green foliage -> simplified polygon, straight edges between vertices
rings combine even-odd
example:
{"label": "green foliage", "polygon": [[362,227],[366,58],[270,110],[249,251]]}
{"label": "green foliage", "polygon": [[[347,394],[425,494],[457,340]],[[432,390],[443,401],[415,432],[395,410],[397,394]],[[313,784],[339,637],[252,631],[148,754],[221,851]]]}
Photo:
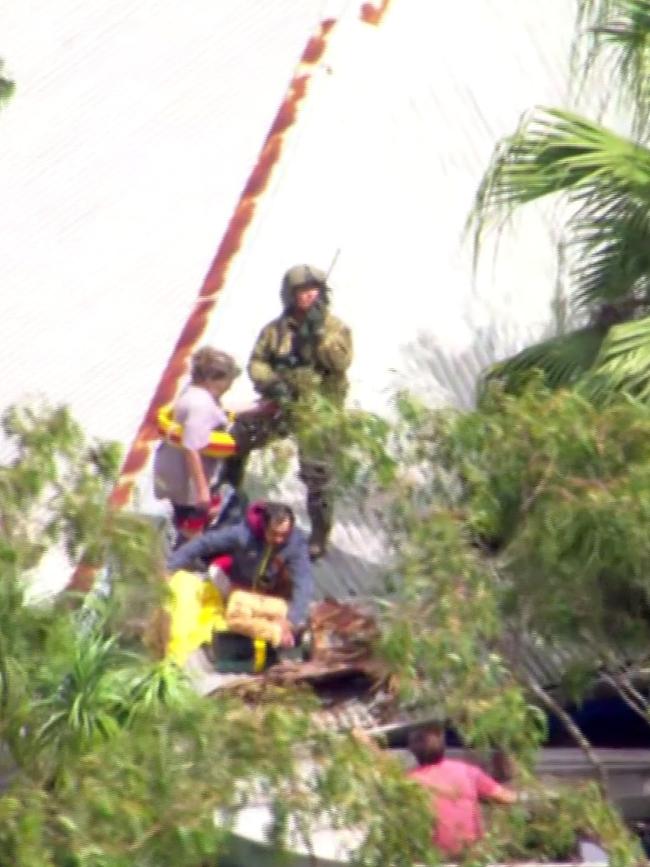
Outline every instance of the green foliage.
{"label": "green foliage", "polygon": [[408,517],[408,532],[400,545],[399,570],[402,581],[398,604],[387,608],[383,651],[397,677],[402,698],[406,703],[435,708],[440,718],[450,720],[470,743],[482,749],[498,744],[529,764],[545,732],[543,717],[529,701],[499,650],[498,643],[503,627],[491,574],[468,543],[467,531],[453,509],[437,508],[419,515],[414,509]]}
{"label": "green foliage", "polygon": [[298,400],[292,408],[292,419],[296,428],[299,447],[310,459],[327,461],[332,467],[341,493],[349,493],[355,490],[365,490],[372,485],[388,485],[394,477],[395,465],[387,449],[390,433],[390,427],[386,420],[375,414],[356,408],[345,408],[318,393],[313,393]]}
{"label": "green foliage", "polygon": [[[567,192],[574,213],[566,226],[574,264],[571,273],[575,302],[587,312],[600,303],[618,304],[635,302],[630,311],[648,303],[648,243],[650,232],[647,213],[650,184],[650,151],[583,118],[558,109],[538,109],[525,119],[514,135],[500,143],[478,191],[471,222],[475,230],[475,252],[478,252],[485,227],[492,220],[506,217],[518,206],[551,194]],[[621,312],[630,313],[624,306]]]}
{"label": "green foliage", "polygon": [[[647,362],[650,303],[650,151],[637,140],[626,139],[573,112],[541,107],[527,115],[513,135],[499,143],[478,191],[471,220],[477,257],[487,226],[504,221],[523,204],[561,193],[568,202],[567,244],[573,302],[586,326],[528,348],[488,370],[478,413],[431,412],[404,395],[397,398],[404,425],[397,439],[400,466],[395,501],[398,601],[388,607],[383,649],[396,670],[404,698],[438,708],[440,715],[452,720],[468,741],[484,746],[498,742],[529,762],[542,733],[540,714],[531,704],[528,661],[531,650],[562,659],[565,695],[582,700],[599,672],[647,722],[650,706],[629,675],[630,660],[644,664],[650,623],[647,528],[650,488],[648,484],[648,414],[637,399],[647,402],[650,368]],[[646,0],[582,0],[579,25],[589,28],[588,71],[606,54],[635,108],[635,135],[645,136],[650,108],[647,87],[650,5]],[[534,833],[564,850],[580,813],[569,809],[566,833],[541,821]],[[597,820],[612,838],[621,837],[602,809]],[[493,849],[489,858],[504,861],[509,854]],[[576,386],[575,392],[547,390]],[[547,844],[549,858],[559,855]]]}
{"label": "green foliage", "polygon": [[[0,800],[0,866],[123,867],[127,865],[193,867],[220,855],[228,841],[227,826],[214,827],[213,813],[226,816],[261,791],[270,797],[275,818],[273,838],[281,848],[290,827],[305,835],[325,817],[337,828],[359,828],[363,840],[355,861],[363,867],[437,862],[429,843],[431,819],[423,792],[391,760],[368,760],[367,750],[350,738],[314,727],[314,700],[302,692],[270,691],[252,707],[236,696],[200,699],[172,664],[151,659],[126,628],[124,609],[136,599],[141,620],[161,596],[152,590],[128,594],[158,573],[157,533],[140,520],[114,514],[103,504],[117,466],[109,447],[90,447],[64,410],[24,408],[6,413],[5,429],[12,438],[15,458],[0,470],[4,490],[0,611],[1,743],[9,782]],[[520,398],[490,390],[481,413],[433,412],[404,393],[396,398],[402,421],[395,429],[368,418],[326,431],[355,446],[360,460],[386,467],[394,507],[390,528],[398,555],[399,591],[385,607],[382,647],[402,699],[414,706],[434,706],[478,749],[502,748],[518,760],[521,774],[531,767],[546,724],[526,688],[511,639],[533,631],[548,643],[580,633],[599,639],[599,630],[633,648],[646,641],[644,618],[629,617],[629,596],[645,601],[645,536],[637,527],[631,536],[626,521],[647,526],[643,473],[648,455],[648,416],[643,406],[624,400],[602,411],[574,393],[550,393],[538,385]],[[110,558],[114,592],[128,591],[116,616],[114,604],[96,601],[77,612],[60,603],[25,604],[26,579],[44,530],[49,541],[80,550],[90,541]],[[522,814],[513,812],[506,839],[493,834],[471,858],[481,860],[526,850],[551,854],[575,842],[575,824],[544,809],[525,835]],[[600,801],[582,801],[584,824],[620,850],[620,864],[631,863],[627,838]],[[497,558],[486,557],[476,539],[499,536],[503,551]],[[335,466],[351,484],[365,477],[339,461]],[[99,528],[83,521],[86,509],[98,516]],[[630,508],[611,518],[621,498]],[[546,524],[560,518],[549,541]],[[571,688],[579,695],[581,680],[574,676]],[[567,611],[567,592],[578,602]]]}
{"label": "green foliage", "polygon": [[[475,228],[475,244],[479,244],[486,221],[508,215],[515,207],[551,194],[567,191],[572,194],[572,200],[593,207],[613,207],[609,197],[616,196],[620,208],[625,202],[625,197],[646,194],[650,172],[650,152],[636,143],[621,137],[599,125],[575,114],[557,109],[541,107],[525,117],[517,131],[497,145],[492,161],[479,188],[471,220]],[[590,196],[598,196],[598,201],[590,201]]]}
{"label": "green foliage", "polygon": [[[4,560],[0,577],[0,741],[7,786],[0,800],[0,867],[123,867],[127,865],[193,867],[221,855],[228,843],[227,823],[215,828],[213,813],[226,817],[260,791],[270,796],[276,822],[271,835],[281,849],[289,827],[305,836],[326,817],[335,828],[359,828],[362,843],[355,860],[362,867],[439,862],[429,843],[431,818],[425,794],[389,759],[372,759],[356,740],[313,726],[314,699],[302,692],[270,691],[252,707],[234,695],[207,700],[196,695],[175,665],[149,658],[127,628],[126,613],[136,600],[140,620],[161,598],[153,589],[133,591],[158,573],[157,533],[140,519],[112,514],[104,503],[118,464],[112,447],[90,446],[65,410],[33,407],[10,410],[4,425],[14,447],[13,461],[1,468]],[[524,774],[544,733],[544,717],[531,700],[505,637],[523,624],[549,642],[583,628],[586,623],[565,622],[566,591],[592,596],[587,625],[604,629],[607,600],[610,632],[632,647],[645,639],[637,618],[626,618],[625,593],[644,593],[643,564],[628,568],[645,540],[639,531],[626,553],[605,519],[616,498],[636,497],[626,515],[645,526],[645,499],[628,482],[647,459],[648,419],[644,408],[627,400],[600,412],[576,394],[551,394],[539,386],[521,398],[491,390],[481,413],[432,412],[404,393],[395,401],[402,420],[394,429],[367,416],[343,427],[340,415],[326,433],[353,445],[362,464],[390,467],[385,476],[395,504],[391,526],[401,579],[397,599],[386,604],[382,647],[403,700],[415,706],[434,706],[478,749],[502,748],[516,758]],[[62,603],[26,603],[27,579],[45,531],[49,545],[65,543],[74,552],[91,542],[109,557],[117,604],[97,600],[75,612]],[[526,827],[518,811],[470,857],[480,861],[526,851],[553,855],[574,845],[577,813],[540,808]],[[580,822],[619,850],[622,865],[631,857],[627,838],[600,800],[581,800]],[[600,548],[621,599],[618,618],[583,551],[588,538]],[[602,479],[613,488],[600,513],[583,506],[584,479]],[[545,548],[541,526],[554,515],[553,498],[568,503],[562,529]],[[491,534],[507,539],[497,565],[476,546],[476,539]],[[573,584],[550,568],[567,548],[573,552]],[[351,485],[366,477],[339,461],[336,468]],[[84,511],[93,511],[100,527],[84,522]],[[552,576],[543,595],[539,575]],[[594,606],[596,588],[604,601]]]}
{"label": "green foliage", "polygon": [[483,386],[493,380],[502,381],[508,391],[519,392],[530,379],[531,375],[542,374],[545,384],[552,388],[565,387],[578,383],[595,365],[607,334],[607,328],[597,325],[577,330],[567,335],[561,335],[523,349],[513,357],[497,363],[485,372]]}
{"label": "green foliage", "polygon": [[585,376],[581,386],[583,392],[600,401],[605,401],[611,398],[613,393],[626,392],[647,404],[650,397],[650,317],[646,317],[619,324],[611,328],[603,342],[592,370]]}
{"label": "green foliage", "polygon": [[606,840],[606,846],[611,863],[620,865],[639,861],[642,857],[638,844],[630,844],[629,835],[616,811],[606,802],[595,784],[589,783],[575,786],[556,786],[551,794],[533,784],[528,787],[529,800],[508,811],[493,808],[489,813],[490,832],[478,847],[483,859],[495,863],[521,862],[539,858],[541,852],[543,861],[570,861],[576,858],[576,829],[580,829],[581,835],[601,844]]}
{"label": "green foliage", "polygon": [[17,574],[36,566],[45,551],[55,544],[62,546],[73,562],[84,552],[88,560],[99,564],[109,559],[116,570],[126,578],[140,581],[156,569],[162,553],[155,551],[156,528],[140,516],[113,510],[108,503],[108,495],[116,478],[121,459],[120,447],[114,443],[87,443],[79,427],[65,408],[37,404],[11,407],[2,415],[1,425],[14,459],[0,469],[0,552],[4,551],[3,559],[14,566]]}
{"label": "green foliage", "polygon": [[[194,697],[175,713],[165,712],[140,718],[110,741],[84,754],[57,789],[56,820],[45,829],[46,843],[54,852],[67,853],[67,862],[54,859],[54,863],[103,865],[114,867],[135,863],[160,867],[182,864],[198,864],[217,853],[226,842],[225,827],[220,833],[213,824],[214,810],[227,814],[254,793],[269,792],[280,824],[277,839],[279,845],[289,816],[307,835],[314,822],[326,813],[347,828],[351,822],[361,823],[370,807],[378,827],[383,820],[393,839],[375,839],[360,856],[360,864],[394,863],[400,825],[390,809],[398,790],[405,813],[408,808],[410,819],[402,833],[420,827],[411,845],[426,842],[429,826],[420,791],[408,786],[398,767],[381,774],[369,767],[365,754],[354,744],[338,736],[313,731],[309,717],[300,709],[285,709],[272,705],[252,710],[233,700],[208,701]],[[315,758],[315,773],[306,774],[297,762],[296,745]]]}
{"label": "green foliage", "polygon": [[[141,624],[162,598],[160,543],[156,530],[141,517],[113,512],[106,501],[120,461],[112,444],[89,444],[66,410],[43,405],[10,408],[2,421],[12,459],[0,469],[0,551],[0,772],[4,787],[0,800],[0,867],[123,867],[127,865],[196,867],[218,856],[227,840],[227,827],[214,825],[214,811],[226,815],[259,791],[269,794],[278,818],[278,844],[290,820],[306,833],[328,813],[343,826],[361,822],[369,809],[374,820],[358,863],[369,866],[396,862],[398,849],[424,851],[427,847],[429,820],[420,791],[406,785],[400,769],[390,768],[379,776],[356,741],[314,728],[314,700],[298,692],[270,692],[254,708],[235,696],[200,699],[174,664],[149,658],[130,623],[134,614]],[[75,612],[65,599],[27,602],[31,573],[54,544],[73,554],[90,549],[93,561],[107,560],[113,590],[109,601],[96,596]],[[402,813],[391,812],[395,797]]]}
{"label": "green foliage", "polygon": [[[632,138],[627,139],[569,111],[539,107],[526,116],[514,134],[499,142],[478,191],[469,224],[473,227],[475,260],[479,252],[487,225],[502,221],[521,205],[551,195],[564,194],[571,213],[566,225],[566,245],[573,306],[588,320],[587,327],[529,348],[499,364],[493,372],[513,390],[521,387],[529,370],[542,369],[550,386],[563,387],[587,378],[587,388],[601,399],[614,392],[628,391],[646,397],[648,385],[644,320],[633,321],[650,313],[650,221],[650,152],[646,146],[650,113],[650,3],[646,0],[579,0],[579,34],[575,57],[587,77],[594,70],[618,81],[620,101],[633,109]],[[619,323],[618,333],[609,336],[608,330]]]}
{"label": "green foliage", "polygon": [[[300,397],[286,405],[286,430],[295,436],[300,454],[315,462],[323,462],[329,466],[339,497],[350,498],[360,502],[366,497],[369,490],[388,485],[394,479],[396,467],[389,445],[392,433],[389,423],[381,417],[356,407],[344,407],[341,402],[321,393],[311,372],[304,368],[293,372],[293,385]],[[286,448],[286,443],[273,443],[266,450],[258,464],[269,482],[276,484],[289,469],[292,452]]]}
{"label": "green foliage", "polygon": [[[584,701],[600,676],[648,722],[650,706],[635,682],[634,672],[646,662],[650,633],[650,558],[646,529],[650,515],[650,409],[622,396],[599,407],[576,391],[550,391],[537,376],[517,396],[494,384],[487,389],[479,411],[429,410],[404,394],[397,397],[405,428],[394,438],[400,443],[398,483],[395,489],[391,531],[396,551],[396,597],[385,604],[382,646],[403,701],[449,721],[468,743],[483,751],[501,747],[516,759],[524,789],[536,790],[531,774],[539,744],[545,736],[545,715],[537,705],[546,687],[536,682],[532,663],[537,655],[554,661],[556,682],[546,700]],[[543,789],[534,801],[505,815],[495,814],[495,832],[474,855],[481,861],[503,862],[515,858],[568,858],[576,845],[576,828],[601,839],[619,863],[629,863],[637,856],[616,813],[594,794],[562,792],[550,802]]]}
{"label": "green foliage", "polygon": [[[534,380],[519,397],[491,386],[479,411],[468,413],[441,411],[421,414],[413,448],[413,462],[434,461],[437,469],[414,499],[400,494],[400,554],[402,589],[386,649],[408,685],[423,683],[423,687],[449,717],[462,720],[469,740],[489,742],[492,729],[525,754],[535,744],[516,744],[516,735],[520,727],[540,734],[534,717],[526,723],[527,706],[516,686],[526,687],[526,660],[532,648],[565,660],[565,693],[578,700],[587,694],[596,671],[609,672],[616,683],[631,660],[645,661],[650,633],[650,550],[645,529],[650,518],[650,411],[642,404],[622,397],[599,408],[575,391],[552,392]],[[487,712],[492,695],[499,710]],[[463,704],[463,690],[469,687],[470,700]],[[474,701],[482,712],[471,718]],[[513,733],[508,735],[506,721],[513,720]]]}
{"label": "green foliage", "polygon": [[650,515],[650,487],[646,481],[650,456],[650,416],[646,407],[622,398],[599,410],[576,392],[560,391],[554,394],[534,384],[518,398],[493,390],[482,411],[453,419],[439,448],[440,459],[458,471],[464,481],[463,506],[465,522],[472,534],[497,542],[501,552],[499,567],[506,576],[503,599],[531,628],[554,639],[571,639],[585,631],[595,640],[619,641],[628,647],[641,646],[648,639],[645,617],[650,601],[650,551],[643,529]]}

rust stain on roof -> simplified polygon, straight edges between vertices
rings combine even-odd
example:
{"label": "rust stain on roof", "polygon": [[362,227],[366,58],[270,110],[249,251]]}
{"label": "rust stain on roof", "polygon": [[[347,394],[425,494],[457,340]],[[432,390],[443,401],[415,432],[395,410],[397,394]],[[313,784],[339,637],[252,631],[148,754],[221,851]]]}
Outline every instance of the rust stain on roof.
{"label": "rust stain on roof", "polygon": [[381,23],[390,4],[391,0],[382,0],[378,3],[363,3],[361,9],[360,16],[363,22],[377,26]]}

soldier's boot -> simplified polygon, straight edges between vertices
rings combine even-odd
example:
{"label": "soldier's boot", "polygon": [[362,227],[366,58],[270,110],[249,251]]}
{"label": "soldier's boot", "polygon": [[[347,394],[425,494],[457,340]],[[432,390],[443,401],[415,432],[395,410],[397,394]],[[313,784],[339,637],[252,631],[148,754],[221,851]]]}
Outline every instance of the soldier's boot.
{"label": "soldier's boot", "polygon": [[312,562],[325,556],[333,521],[333,512],[331,500],[324,491],[309,491],[307,498],[307,509],[311,525],[311,532],[309,540],[309,555]]}
{"label": "soldier's boot", "polygon": [[325,555],[330,533],[333,523],[333,483],[331,469],[327,463],[320,460],[315,460],[299,453],[300,463],[300,471],[299,475],[307,490],[306,506],[311,525],[311,534],[309,540],[309,555],[312,560],[317,560]]}

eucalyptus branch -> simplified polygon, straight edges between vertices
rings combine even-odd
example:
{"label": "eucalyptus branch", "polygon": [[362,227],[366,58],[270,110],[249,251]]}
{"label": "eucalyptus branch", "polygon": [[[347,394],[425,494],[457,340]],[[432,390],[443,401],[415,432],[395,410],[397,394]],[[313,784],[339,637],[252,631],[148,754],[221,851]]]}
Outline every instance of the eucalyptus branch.
{"label": "eucalyptus branch", "polygon": [[0,714],[3,719],[6,718],[6,713],[8,708],[10,695],[9,694],[10,687],[5,642],[0,634]]}
{"label": "eucalyptus branch", "polygon": [[631,694],[638,700],[640,704],[645,704],[646,707],[650,706],[650,703],[642,693],[637,690],[629,675],[626,671],[620,672],[622,681]]}
{"label": "eucalyptus branch", "polygon": [[[555,464],[552,460],[548,460],[541,477],[530,492],[526,496],[521,506],[521,515],[524,516],[531,510],[535,502],[546,489],[550,478],[556,470]],[[532,459],[536,461],[536,456]]]}
{"label": "eucalyptus branch", "polygon": [[[613,687],[629,705],[636,712],[648,723],[650,723],[648,713],[650,709],[650,702],[634,685],[629,675],[629,664],[618,658],[612,649],[608,648],[605,639],[598,642],[590,641],[594,653],[602,657],[607,668],[601,675]],[[637,667],[643,664],[643,660],[634,660]]]}
{"label": "eucalyptus branch", "polygon": [[608,781],[606,769],[600,761],[592,745],[566,711],[562,707],[539,683],[532,674],[522,671],[523,678],[532,693],[549,711],[557,716],[563,724],[576,743],[584,753],[597,775],[602,788],[606,791]]}
{"label": "eucalyptus branch", "polygon": [[646,702],[643,704],[638,703],[635,690],[629,690],[624,680],[614,675],[607,673],[601,673],[602,680],[612,687],[630,709],[639,716],[647,723],[649,722],[649,715],[650,705]]}

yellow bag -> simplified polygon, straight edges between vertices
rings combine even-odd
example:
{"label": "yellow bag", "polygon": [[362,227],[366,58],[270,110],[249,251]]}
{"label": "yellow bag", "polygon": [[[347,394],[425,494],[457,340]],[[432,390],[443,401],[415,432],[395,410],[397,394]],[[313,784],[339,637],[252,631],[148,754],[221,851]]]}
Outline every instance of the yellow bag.
{"label": "yellow bag", "polygon": [[181,570],[173,574],[169,581],[170,599],[165,607],[170,618],[169,635],[166,656],[182,666],[190,654],[204,643],[212,641],[213,632],[227,629],[224,613],[225,609],[224,601],[218,589],[211,583],[203,580],[196,574]]}

